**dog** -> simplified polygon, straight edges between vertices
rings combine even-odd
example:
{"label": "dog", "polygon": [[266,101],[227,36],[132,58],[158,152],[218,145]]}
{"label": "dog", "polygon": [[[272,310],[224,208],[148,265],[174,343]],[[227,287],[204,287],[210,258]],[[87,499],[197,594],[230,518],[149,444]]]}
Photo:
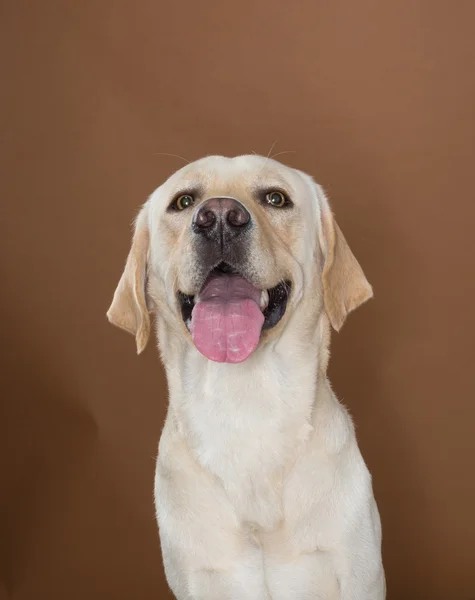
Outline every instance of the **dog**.
{"label": "dog", "polygon": [[351,417],[334,395],[327,376],[331,327],[339,332],[348,314],[373,296],[372,289],[335,220],[322,187],[308,175],[269,158],[251,155],[234,157],[209,156],[181,168],[152,194],[138,213],[130,252],[107,315],[111,323],[135,335],[138,354],[144,350],[151,332],[151,314],[155,318],[158,346],[168,381],[169,406],[158,450],[154,497],[166,580],[178,600],[381,600],[387,595],[381,552],[381,526],[370,475],[358,447]]}

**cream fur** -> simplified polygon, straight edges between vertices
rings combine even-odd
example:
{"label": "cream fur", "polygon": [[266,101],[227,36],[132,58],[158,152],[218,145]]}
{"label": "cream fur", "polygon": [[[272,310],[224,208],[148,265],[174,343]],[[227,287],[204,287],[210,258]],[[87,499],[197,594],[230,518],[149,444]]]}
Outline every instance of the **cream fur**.
{"label": "cream fur", "polygon": [[[129,259],[108,313],[110,322],[135,334],[139,352],[145,347],[149,329],[148,311],[155,313],[158,343],[169,386],[169,409],[160,442],[156,468],[155,499],[166,578],[178,600],[384,600],[385,582],[381,556],[381,527],[368,470],[358,448],[351,418],[335,396],[326,377],[331,325],[339,331],[348,313],[373,295],[370,285],[333,218],[324,191],[308,176],[275,161],[253,155],[235,158],[207,157],[180,170],[152,194],[139,215]],[[257,351],[243,363],[235,365],[212,363],[196,351],[181,318],[176,299],[177,292],[196,293],[199,257],[193,251],[190,214],[171,214],[166,210],[174,195],[192,185],[199,185],[204,197],[218,194],[235,196],[247,206],[255,222],[249,267],[254,275],[253,283],[266,290],[285,276],[292,280],[292,294],[284,318],[272,331],[264,333]],[[250,190],[257,184],[285,187],[296,206],[286,211],[257,205]]]}

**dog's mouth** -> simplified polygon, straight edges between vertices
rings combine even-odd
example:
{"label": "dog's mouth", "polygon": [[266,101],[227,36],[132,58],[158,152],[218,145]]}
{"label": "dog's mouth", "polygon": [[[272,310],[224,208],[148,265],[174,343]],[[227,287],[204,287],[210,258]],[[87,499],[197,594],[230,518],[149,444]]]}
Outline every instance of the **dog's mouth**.
{"label": "dog's mouth", "polygon": [[179,292],[178,296],[182,317],[198,350],[209,359],[218,362],[239,363],[247,359],[257,347],[262,331],[276,326],[285,314],[291,287],[290,281],[282,281],[271,289],[263,290],[256,288],[237,270],[228,264],[223,262],[210,272],[198,295],[186,295]]}

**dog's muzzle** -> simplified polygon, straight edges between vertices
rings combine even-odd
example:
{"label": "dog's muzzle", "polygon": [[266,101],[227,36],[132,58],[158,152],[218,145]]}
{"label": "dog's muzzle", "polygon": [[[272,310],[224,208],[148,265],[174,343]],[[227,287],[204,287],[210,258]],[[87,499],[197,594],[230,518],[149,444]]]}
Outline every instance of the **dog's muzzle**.
{"label": "dog's muzzle", "polygon": [[191,227],[193,234],[197,268],[201,281],[195,295],[178,293],[178,299],[183,319],[198,350],[209,359],[217,362],[238,363],[247,359],[258,346],[262,330],[274,327],[284,315],[291,286],[290,282],[282,281],[272,288],[257,287],[248,276],[247,256],[252,242],[253,219],[248,209],[234,197],[210,197],[198,205],[192,216]]}

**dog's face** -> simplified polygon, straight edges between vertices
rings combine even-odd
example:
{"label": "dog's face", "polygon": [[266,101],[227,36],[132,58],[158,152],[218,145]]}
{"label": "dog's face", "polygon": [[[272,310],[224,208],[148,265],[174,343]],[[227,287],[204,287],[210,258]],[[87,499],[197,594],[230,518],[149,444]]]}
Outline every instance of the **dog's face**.
{"label": "dog's face", "polygon": [[333,326],[339,330],[348,312],[371,296],[371,289],[332,216],[325,195],[309,176],[269,159],[253,155],[234,158],[208,157],[190,164],[173,175],[153,193],[139,214],[132,249],[108,315],[113,323],[135,334],[139,351],[144,347],[150,331],[148,310],[156,310],[176,328],[208,358],[220,362],[243,362],[268,336],[277,336],[303,297],[322,300],[310,304],[323,306]]}

